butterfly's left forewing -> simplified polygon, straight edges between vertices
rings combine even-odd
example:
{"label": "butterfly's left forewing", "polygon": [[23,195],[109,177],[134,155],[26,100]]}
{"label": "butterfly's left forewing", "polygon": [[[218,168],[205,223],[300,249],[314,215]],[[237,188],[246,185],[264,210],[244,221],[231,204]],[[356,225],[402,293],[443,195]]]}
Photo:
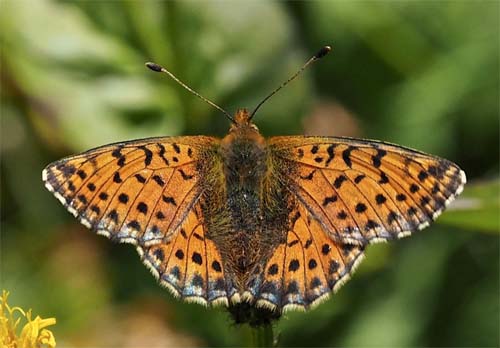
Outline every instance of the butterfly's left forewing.
{"label": "butterfly's left forewing", "polygon": [[175,232],[197,200],[201,192],[202,170],[207,151],[218,144],[218,139],[199,136],[197,137],[172,137],[154,138],[108,145],[57,161],[47,166],[43,172],[43,179],[46,186],[61,202],[72,213],[86,226],[114,240],[135,244],[154,244],[166,239]]}
{"label": "butterfly's left forewing", "polygon": [[395,145],[373,141],[333,137],[323,137],[293,136],[271,138],[269,144],[272,155],[281,158],[290,168],[290,190],[322,226],[325,231],[337,242],[359,244],[370,243],[403,237],[425,227],[441,213],[448,203],[452,201],[462,190],[465,183],[465,174],[458,166],[449,161]]}

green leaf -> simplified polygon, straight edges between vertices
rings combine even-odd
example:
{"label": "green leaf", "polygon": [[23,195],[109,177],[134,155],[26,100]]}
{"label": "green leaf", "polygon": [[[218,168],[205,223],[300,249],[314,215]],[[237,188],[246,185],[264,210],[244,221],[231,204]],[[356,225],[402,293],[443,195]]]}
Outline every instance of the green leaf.
{"label": "green leaf", "polygon": [[446,214],[439,218],[438,222],[444,224],[474,231],[479,232],[493,233],[498,234],[500,229],[499,218],[499,205],[500,181],[496,178],[495,180],[487,181],[466,185],[463,194],[455,201],[451,204]]}

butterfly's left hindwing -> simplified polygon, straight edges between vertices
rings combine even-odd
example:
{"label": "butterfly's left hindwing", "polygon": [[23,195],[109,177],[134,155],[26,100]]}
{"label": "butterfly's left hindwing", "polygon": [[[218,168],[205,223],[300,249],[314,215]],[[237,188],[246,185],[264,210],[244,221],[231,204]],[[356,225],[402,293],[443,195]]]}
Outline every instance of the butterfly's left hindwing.
{"label": "butterfly's left hindwing", "polygon": [[180,297],[189,302],[196,302],[204,305],[213,304],[219,304],[228,305],[229,301],[237,294],[237,289],[231,286],[232,282],[228,281],[223,261],[219,251],[214,242],[208,238],[201,207],[198,202],[188,213],[178,232],[168,241],[146,247],[138,247],[137,249],[144,262],[163,286],[170,290],[175,296]]}
{"label": "butterfly's left hindwing", "polygon": [[48,165],[43,172],[43,179],[47,188],[57,197],[66,208],[86,226],[112,239],[127,243],[147,245],[161,242],[175,232],[198,198],[201,190],[204,163],[206,163],[205,152],[217,144],[217,139],[199,136],[200,137],[173,137],[153,138],[104,146],[78,155],[69,157]]}
{"label": "butterfly's left hindwing", "polygon": [[322,226],[332,239],[342,243],[365,244],[403,237],[425,227],[440,214],[443,210],[462,190],[465,183],[465,174],[458,166],[449,161],[395,145],[374,141],[350,139],[351,138],[292,136],[270,138],[269,145],[272,154],[287,162],[293,170],[288,182],[291,182],[290,190]]}

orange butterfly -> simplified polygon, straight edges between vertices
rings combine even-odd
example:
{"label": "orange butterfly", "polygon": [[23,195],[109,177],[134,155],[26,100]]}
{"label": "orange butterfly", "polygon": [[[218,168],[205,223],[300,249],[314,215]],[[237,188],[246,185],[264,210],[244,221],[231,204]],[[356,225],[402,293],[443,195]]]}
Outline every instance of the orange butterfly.
{"label": "orange butterfly", "polygon": [[234,117],[193,91],[165,69],[153,63],[146,64],[152,70],[166,73],[186,88],[224,113],[232,122],[228,135],[221,139],[204,136],[161,137],[106,145],[50,164],[43,172],[44,184],[85,226],[115,241],[135,244],[142,259],[162,285],[184,300],[206,304],[227,305],[237,321],[251,321],[252,311],[277,317],[287,309],[307,309],[326,298],[347,280],[361,260],[365,245],[404,237],[429,225],[462,190],[466,180],[464,172],[452,162],[396,145],[375,141],[333,137],[290,136],[265,139],[250,120],[263,103],[310,64],[328,53],[331,48],[325,47],[314,56],[290,79],[263,100],[251,114],[245,109],[237,111]]}

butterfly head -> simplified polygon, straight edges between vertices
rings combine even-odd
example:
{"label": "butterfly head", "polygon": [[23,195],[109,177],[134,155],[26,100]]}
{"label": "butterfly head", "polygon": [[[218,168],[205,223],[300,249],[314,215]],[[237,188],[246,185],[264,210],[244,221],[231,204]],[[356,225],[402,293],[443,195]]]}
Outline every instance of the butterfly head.
{"label": "butterfly head", "polygon": [[244,108],[242,109],[237,110],[233,117],[234,121],[231,126],[230,131],[231,132],[238,132],[245,131],[256,132],[258,133],[259,131],[256,125],[251,122],[251,115],[247,109]]}

